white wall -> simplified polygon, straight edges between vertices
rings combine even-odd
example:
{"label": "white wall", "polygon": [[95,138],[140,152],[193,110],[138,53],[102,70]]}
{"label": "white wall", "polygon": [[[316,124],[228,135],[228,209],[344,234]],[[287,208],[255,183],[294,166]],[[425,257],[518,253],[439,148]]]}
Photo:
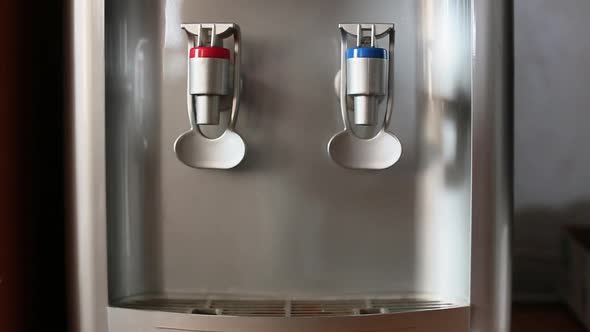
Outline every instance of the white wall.
{"label": "white wall", "polygon": [[561,223],[590,222],[590,0],[515,0],[515,205],[516,209],[515,232],[515,298],[552,299],[559,270],[559,231]]}

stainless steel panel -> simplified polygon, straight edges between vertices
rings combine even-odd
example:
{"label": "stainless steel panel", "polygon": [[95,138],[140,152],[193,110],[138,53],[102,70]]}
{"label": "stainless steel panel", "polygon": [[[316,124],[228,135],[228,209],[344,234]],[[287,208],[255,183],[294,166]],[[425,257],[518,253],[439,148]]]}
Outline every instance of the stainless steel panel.
{"label": "stainless steel panel", "polygon": [[[259,0],[240,2],[225,0],[157,0],[101,1],[71,0],[72,134],[73,256],[75,331],[106,331],[106,257],[108,252],[109,299],[113,301],[127,296],[150,293],[206,293],[311,298],[375,294],[428,294],[473,305],[472,327],[473,331],[507,331],[509,207],[509,133],[505,29],[507,1],[473,0],[271,1]],[[383,172],[347,170],[333,164],[324,150],[330,135],[341,128],[333,82],[339,63],[338,22],[387,22],[396,23],[395,98],[391,128],[405,145],[401,162]],[[185,38],[180,23],[234,21],[242,27],[244,47],[243,71],[244,95],[238,128],[249,145],[248,158],[232,171],[193,170],[176,160],[171,146],[179,132],[186,128],[186,69]],[[111,308],[113,315],[125,314],[140,329],[152,315]],[[160,320],[190,319],[156,313]],[[103,230],[108,219],[108,251]],[[103,9],[106,14],[103,40]]]}
{"label": "stainless steel panel", "polygon": [[477,332],[502,331],[510,331],[511,285],[511,231],[513,192],[512,168],[513,162],[512,148],[513,144],[512,127],[513,118],[512,33],[512,1],[493,1],[475,0],[474,5],[474,28],[476,32],[473,47],[473,162],[472,242],[471,300],[473,307],[472,330]]}
{"label": "stainless steel panel", "polygon": [[67,64],[67,90],[68,109],[67,116],[66,169],[68,176],[66,185],[68,208],[68,237],[69,262],[68,266],[69,306],[70,331],[99,332],[107,331],[107,268],[106,219],[105,136],[105,120],[104,116],[105,96],[104,85],[105,81],[104,34],[104,3],[99,1],[70,1],[68,8]]}
{"label": "stainless steel panel", "polygon": [[438,310],[428,310],[381,315],[372,315],[345,317],[293,317],[286,319],[282,317],[223,317],[140,310],[134,310],[119,308],[109,308],[109,315],[111,319],[110,332],[134,332],[179,331],[210,332],[218,331],[239,332],[273,332],[277,331],[294,332],[304,331],[311,332],[337,331],[342,332],[362,332],[366,331],[383,332],[469,332],[469,326],[468,319],[469,315],[469,307],[458,307]]}
{"label": "stainless steel panel", "polygon": [[[107,118],[107,163],[111,268],[110,286],[112,299],[147,292],[179,293],[206,292],[319,297],[355,293],[433,293],[468,300],[469,250],[441,251],[422,240],[431,231],[416,220],[422,208],[416,187],[421,164],[420,120],[425,113],[444,111],[421,108],[430,95],[423,85],[424,67],[421,61],[422,5],[414,1],[301,1],[249,1],[246,8],[227,0],[107,3]],[[403,141],[407,151],[397,167],[379,173],[341,169],[329,160],[324,149],[331,134],[339,130],[338,105],[332,83],[339,66],[338,23],[347,21],[396,22],[395,101],[391,129]],[[185,36],[179,24],[211,21],[240,23],[243,35],[243,96],[238,130],[250,147],[248,156],[238,168],[228,172],[193,170],[178,162],[170,146],[185,126],[186,57]],[[457,15],[466,15],[455,30],[434,34],[431,43],[457,39],[457,53],[468,59],[448,69],[441,86],[460,91],[467,83],[462,100],[449,96],[464,112],[453,120],[458,128],[469,127],[470,25],[469,1],[455,1],[448,3],[468,11],[447,8],[447,24]],[[464,189],[451,210],[458,212],[439,222],[453,224],[455,232],[436,238],[440,246],[469,248],[470,223],[468,186],[470,173],[458,171],[455,185]],[[444,277],[443,284],[462,283],[450,293],[421,277],[421,266],[435,266],[434,273]],[[454,148],[464,150],[469,148],[469,135],[464,135]],[[446,186],[429,182],[425,186],[445,190]],[[430,212],[441,215],[444,205]]]}
{"label": "stainless steel panel", "polygon": [[296,299],[290,300],[264,299],[229,299],[221,297],[207,296],[195,296],[174,298],[158,296],[144,296],[126,299],[115,304],[119,307],[133,309],[184,313],[206,315],[250,317],[341,317],[382,314],[454,308],[458,305],[448,302],[424,298],[395,298],[382,295],[378,298],[313,300],[300,300]]}

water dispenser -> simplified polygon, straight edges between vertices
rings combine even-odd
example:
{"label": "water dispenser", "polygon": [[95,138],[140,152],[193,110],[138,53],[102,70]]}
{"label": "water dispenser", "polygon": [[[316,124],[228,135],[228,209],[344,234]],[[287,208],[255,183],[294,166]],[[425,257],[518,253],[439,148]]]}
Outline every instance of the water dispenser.
{"label": "water dispenser", "polygon": [[68,32],[69,96],[67,146],[68,150],[70,315],[72,331],[91,332],[172,331],[229,332],[291,331],[380,332],[496,332],[509,330],[511,171],[510,0],[298,0],[70,0]]}

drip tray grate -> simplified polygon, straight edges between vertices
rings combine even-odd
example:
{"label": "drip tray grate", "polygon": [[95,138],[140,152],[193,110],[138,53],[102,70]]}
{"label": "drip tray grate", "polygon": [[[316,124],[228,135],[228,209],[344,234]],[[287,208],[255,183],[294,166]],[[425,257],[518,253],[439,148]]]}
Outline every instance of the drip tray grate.
{"label": "drip tray grate", "polygon": [[166,297],[145,297],[141,298],[126,299],[114,304],[118,307],[134,309],[210,315],[252,317],[318,317],[341,316],[356,316],[360,315],[394,313],[425,310],[444,309],[458,306],[458,304],[449,302],[414,298],[371,299],[321,300],[269,300],[247,299],[209,299],[205,298],[185,299],[177,299]]}

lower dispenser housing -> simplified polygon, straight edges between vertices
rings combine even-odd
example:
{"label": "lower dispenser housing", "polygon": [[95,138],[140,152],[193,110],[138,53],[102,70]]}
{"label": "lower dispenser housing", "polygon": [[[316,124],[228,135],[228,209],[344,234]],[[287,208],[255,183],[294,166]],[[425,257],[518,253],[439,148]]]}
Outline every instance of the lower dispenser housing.
{"label": "lower dispenser housing", "polygon": [[[511,170],[510,0],[328,0],[324,1],[302,0],[71,0],[69,33],[70,97],[69,171],[72,314],[72,331],[94,332],[165,331],[236,332],[283,331],[496,332],[509,330],[509,246],[512,179]],[[332,136],[343,128],[334,80],[341,66],[340,23],[394,24],[395,42],[391,56],[390,90],[392,101],[391,119],[384,130],[394,133],[404,148],[400,159],[389,168],[374,170],[343,168],[332,160],[326,148]],[[230,118],[232,105],[222,101],[237,87],[229,86],[215,92],[214,117],[197,125],[204,136],[214,141],[233,122],[248,151],[230,170],[191,168],[179,161],[172,144],[187,127],[187,35],[181,24],[233,22],[241,28],[241,91],[239,121]],[[369,105],[376,111],[350,130],[356,137],[369,141],[383,125],[387,104],[382,84]],[[231,58],[221,72],[231,75],[236,67]],[[231,40],[221,40],[214,46],[233,50]],[[353,102],[349,102],[348,118],[354,124]],[[388,48],[382,39],[373,47]]]}

